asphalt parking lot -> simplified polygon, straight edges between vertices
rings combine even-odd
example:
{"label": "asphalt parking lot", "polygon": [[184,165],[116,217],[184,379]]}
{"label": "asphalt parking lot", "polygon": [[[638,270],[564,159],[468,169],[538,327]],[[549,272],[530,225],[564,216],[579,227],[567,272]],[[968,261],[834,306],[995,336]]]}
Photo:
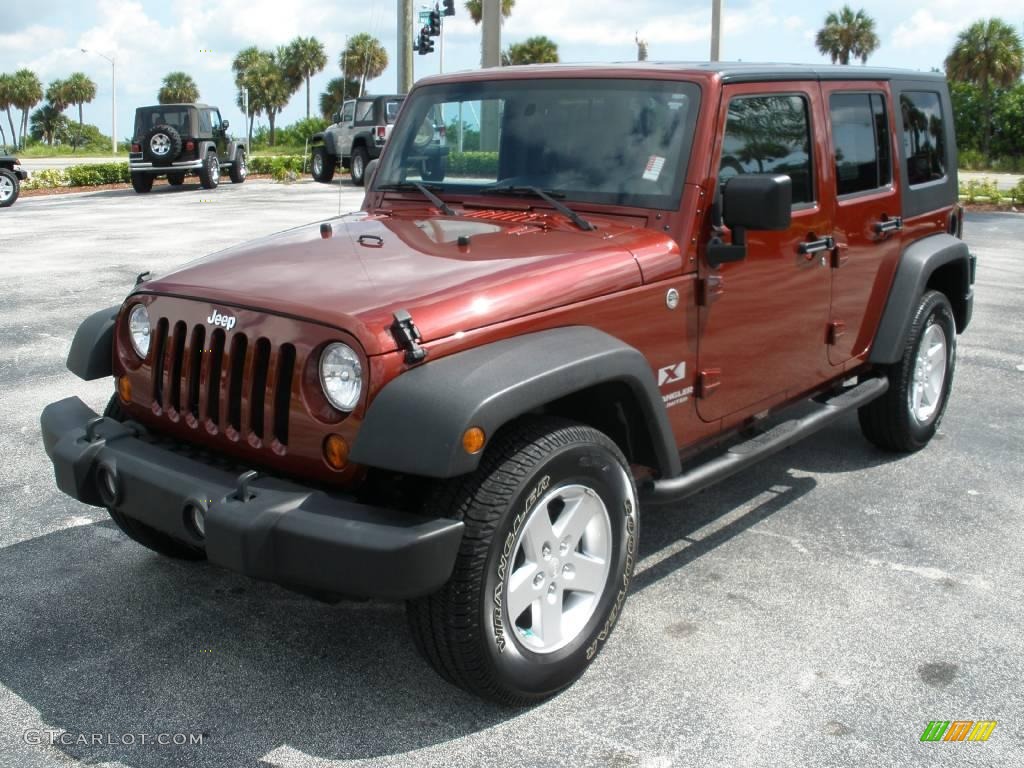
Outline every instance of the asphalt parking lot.
{"label": "asphalt parking lot", "polygon": [[[110,395],[110,381],[82,383],[65,370],[64,359],[77,323],[92,311],[119,302],[142,270],[162,271],[236,242],[359,207],[361,193],[346,185],[253,183],[208,192],[192,188],[23,199],[0,215],[0,429],[6,449],[0,467],[0,766],[227,766],[642,766],[1012,766],[1024,757],[1024,474],[1020,470],[1024,427],[1024,216],[974,213],[964,235],[980,257],[974,324],[960,340],[954,395],[938,438],[923,452],[896,460],[864,442],[852,418],[680,506],[645,510],[635,586],[612,640],[582,680],[558,698],[527,711],[508,710],[483,703],[444,683],[414,653],[400,605],[364,601],[325,605],[214,568],[164,559],[125,539],[102,511],[76,503],[56,490],[37,426],[44,404],[75,393],[98,410]],[[923,744],[918,739],[929,720],[998,720],[989,742]],[[202,734],[192,746],[125,743],[124,734]],[[48,747],[47,730],[70,734],[70,743]]]}

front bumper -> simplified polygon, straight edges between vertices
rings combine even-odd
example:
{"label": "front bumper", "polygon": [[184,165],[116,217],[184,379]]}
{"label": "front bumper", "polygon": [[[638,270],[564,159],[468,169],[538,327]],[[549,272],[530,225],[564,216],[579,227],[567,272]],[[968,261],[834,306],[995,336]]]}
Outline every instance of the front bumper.
{"label": "front bumper", "polygon": [[[40,416],[44,446],[53,464],[57,485],[64,493],[90,505],[108,507],[190,545],[204,548],[209,561],[244,575],[290,587],[364,597],[406,599],[431,593],[448,581],[462,537],[463,523],[457,520],[431,518],[360,504],[349,497],[331,494],[277,479],[256,476],[245,483],[234,473],[179,454],[149,439],[141,425],[100,417],[77,398],[68,398],[48,405]],[[205,537],[200,537],[191,524],[192,507],[205,512]],[[112,480],[115,493],[102,489],[105,474]]]}

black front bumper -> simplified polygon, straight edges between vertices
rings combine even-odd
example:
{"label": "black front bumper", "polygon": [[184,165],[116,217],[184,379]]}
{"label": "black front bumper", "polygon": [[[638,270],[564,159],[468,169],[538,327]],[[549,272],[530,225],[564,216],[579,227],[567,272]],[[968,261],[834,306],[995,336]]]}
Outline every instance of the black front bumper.
{"label": "black front bumper", "polygon": [[[432,593],[449,579],[462,536],[463,524],[456,520],[431,518],[361,504],[351,499],[272,478],[257,477],[241,486],[237,474],[182,455],[145,438],[142,426],[100,417],[76,397],[49,404],[40,416],[44,445],[54,467],[57,485],[63,492],[89,505],[110,507],[180,541],[204,549],[210,562],[251,577],[291,587],[365,597],[403,599]],[[191,521],[193,507],[204,511],[205,537],[199,536]],[[105,475],[112,478],[115,494],[100,489]]]}

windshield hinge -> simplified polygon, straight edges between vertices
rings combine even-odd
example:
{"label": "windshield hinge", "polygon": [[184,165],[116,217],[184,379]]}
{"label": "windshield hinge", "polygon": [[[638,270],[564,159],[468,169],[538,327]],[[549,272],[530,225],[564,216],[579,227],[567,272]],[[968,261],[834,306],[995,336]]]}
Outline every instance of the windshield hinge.
{"label": "windshield hinge", "polygon": [[399,346],[406,351],[405,358],[406,363],[413,364],[420,362],[426,358],[428,351],[418,344],[422,341],[422,337],[409,312],[405,310],[399,310],[393,313],[394,321],[391,327],[391,331]]}

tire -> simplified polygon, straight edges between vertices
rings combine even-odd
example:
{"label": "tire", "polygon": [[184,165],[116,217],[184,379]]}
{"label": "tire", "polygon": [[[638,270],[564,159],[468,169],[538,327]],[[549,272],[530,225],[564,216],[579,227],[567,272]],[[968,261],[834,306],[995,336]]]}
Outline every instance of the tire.
{"label": "tire", "polygon": [[351,158],[351,177],[352,181],[355,186],[364,186],[366,177],[366,170],[369,160],[368,152],[364,146],[358,146],[353,151]]}
{"label": "tire", "polygon": [[20,182],[17,176],[9,170],[0,168],[0,208],[11,207],[17,200],[20,193]]}
{"label": "tire", "polygon": [[181,135],[174,127],[164,124],[159,124],[145,134],[142,144],[143,154],[147,161],[156,164],[169,164],[180,156],[183,145]]}
{"label": "tire", "polygon": [[133,189],[138,193],[147,193],[151,191],[153,185],[154,179],[153,175],[140,173],[131,173],[131,181]]}
{"label": "tire", "polygon": [[952,385],[956,358],[956,329],[952,308],[946,296],[938,291],[928,291],[922,297],[916,308],[902,359],[897,363],[884,368],[891,384],[886,394],[859,409],[858,414],[862,432],[868,440],[884,450],[906,453],[917,451],[925,447],[935,434],[944,415]]}
{"label": "tire", "polygon": [[[450,581],[435,594],[407,602],[407,617],[417,650],[445,679],[481,697],[507,705],[523,705],[542,700],[566,688],[583,673],[607,639],[624,604],[636,558],[639,524],[635,486],[625,458],[610,439],[594,429],[558,419],[540,418],[518,421],[496,434],[475,473],[441,483],[425,505],[427,514],[456,517],[465,523],[465,532]],[[557,540],[571,523],[568,512],[590,514],[584,533]],[[544,605],[564,605],[567,593],[576,613],[544,612]],[[522,612],[511,617],[510,596]],[[571,584],[595,586],[592,590],[570,589]],[[544,619],[554,618],[550,632]]]}
{"label": "tire", "polygon": [[185,175],[182,171],[178,173],[169,173],[167,176],[168,184],[175,187],[180,186],[184,183]]}
{"label": "tire", "polygon": [[423,161],[422,174],[422,178],[426,181],[437,182],[444,181],[446,174],[446,160],[442,158],[433,158]]}
{"label": "tire", "polygon": [[220,173],[219,161],[215,152],[212,151],[207,153],[198,172],[201,184],[204,189],[214,189],[219,185]]}
{"label": "tire", "polygon": [[248,174],[246,157],[244,149],[237,148],[229,173],[230,178],[233,184],[240,184],[245,182]]}
{"label": "tire", "polygon": [[313,149],[311,164],[311,174],[315,181],[323,183],[330,183],[333,179],[336,170],[337,160],[335,156],[330,154],[325,147],[317,147]]}
{"label": "tire", "polygon": [[[202,560],[206,558],[205,552],[201,549],[184,544],[142,523],[120,513],[112,508],[108,508],[108,513],[123,533],[136,542],[162,555],[177,559],[192,561]],[[123,422],[127,417],[115,394],[108,403],[103,415]]]}

